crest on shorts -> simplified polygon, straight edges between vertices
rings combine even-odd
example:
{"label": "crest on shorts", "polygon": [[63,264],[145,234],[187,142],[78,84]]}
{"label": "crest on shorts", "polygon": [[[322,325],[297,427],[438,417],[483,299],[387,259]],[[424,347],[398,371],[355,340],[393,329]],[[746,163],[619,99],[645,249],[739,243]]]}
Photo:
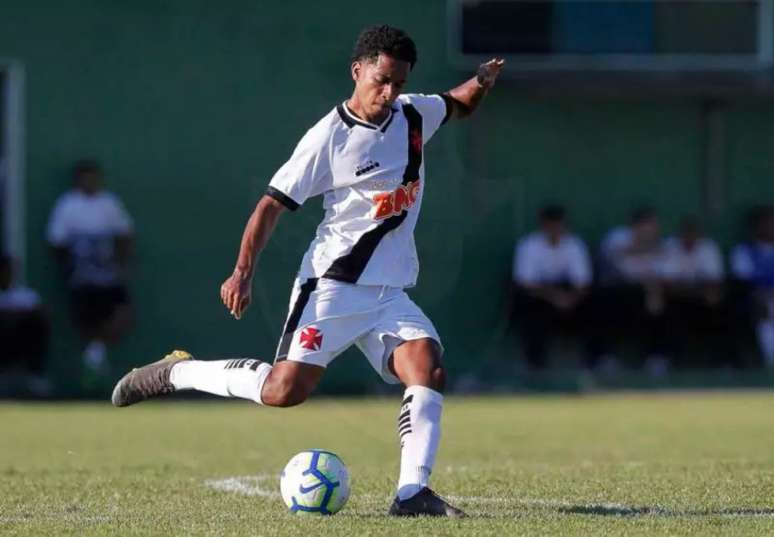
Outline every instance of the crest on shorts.
{"label": "crest on shorts", "polygon": [[300,346],[306,349],[315,351],[320,349],[322,344],[323,334],[317,329],[313,327],[308,327],[301,331],[300,338]]}

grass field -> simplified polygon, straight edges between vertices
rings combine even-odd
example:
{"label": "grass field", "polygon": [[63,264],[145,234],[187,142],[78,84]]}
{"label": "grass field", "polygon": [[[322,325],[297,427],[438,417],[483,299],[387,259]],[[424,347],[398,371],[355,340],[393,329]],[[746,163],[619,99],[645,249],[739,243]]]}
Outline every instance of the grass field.
{"label": "grass field", "polygon": [[[448,398],[445,409],[444,436],[433,480],[434,488],[452,498],[472,516],[466,520],[392,519],[384,516],[394,490],[398,459],[395,425],[398,401],[377,399],[319,400],[288,410],[265,409],[245,402],[174,402],[115,409],[105,404],[0,404],[0,535],[484,535],[774,535],[774,393],[707,393],[683,394],[532,398]],[[325,519],[288,515],[278,495],[278,473],[293,453],[315,446],[337,451],[351,469],[353,488],[351,500],[340,514]]]}

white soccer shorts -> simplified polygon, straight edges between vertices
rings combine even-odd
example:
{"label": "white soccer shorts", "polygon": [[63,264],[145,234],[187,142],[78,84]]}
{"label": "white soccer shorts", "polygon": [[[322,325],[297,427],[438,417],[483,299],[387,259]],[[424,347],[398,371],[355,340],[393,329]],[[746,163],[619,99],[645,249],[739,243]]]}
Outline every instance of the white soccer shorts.
{"label": "white soccer shorts", "polygon": [[400,382],[389,370],[388,361],[395,348],[404,341],[429,338],[441,344],[439,336],[431,321],[401,288],[378,286],[361,286],[323,278],[295,280],[291,295],[288,317],[276,352],[275,361],[289,360],[326,367],[340,354],[354,344],[361,350],[377,373],[388,383],[395,384]]}

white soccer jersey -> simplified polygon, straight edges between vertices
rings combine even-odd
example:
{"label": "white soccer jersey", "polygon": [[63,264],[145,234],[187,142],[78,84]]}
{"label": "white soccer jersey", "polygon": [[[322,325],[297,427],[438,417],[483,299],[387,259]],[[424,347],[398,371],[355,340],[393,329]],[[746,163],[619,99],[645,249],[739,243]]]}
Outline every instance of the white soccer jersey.
{"label": "white soccer jersey", "polygon": [[300,278],[325,278],[364,285],[408,287],[415,285],[419,267],[413,233],[419,213],[425,181],[423,146],[448,117],[449,109],[443,95],[400,95],[389,115],[380,126],[359,120],[343,103],[336,107],[307,132],[298,144],[291,158],[279,169],[270,182],[267,193],[294,211],[311,196],[324,195],[325,215],[303,259],[299,273]]}

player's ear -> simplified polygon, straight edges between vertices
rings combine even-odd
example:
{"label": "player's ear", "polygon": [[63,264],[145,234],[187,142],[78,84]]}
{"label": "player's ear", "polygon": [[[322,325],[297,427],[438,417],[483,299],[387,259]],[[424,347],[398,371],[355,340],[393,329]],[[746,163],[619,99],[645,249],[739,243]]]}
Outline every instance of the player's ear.
{"label": "player's ear", "polygon": [[359,79],[362,69],[362,65],[360,61],[356,61],[352,63],[351,68],[351,73],[353,81],[357,82]]}

